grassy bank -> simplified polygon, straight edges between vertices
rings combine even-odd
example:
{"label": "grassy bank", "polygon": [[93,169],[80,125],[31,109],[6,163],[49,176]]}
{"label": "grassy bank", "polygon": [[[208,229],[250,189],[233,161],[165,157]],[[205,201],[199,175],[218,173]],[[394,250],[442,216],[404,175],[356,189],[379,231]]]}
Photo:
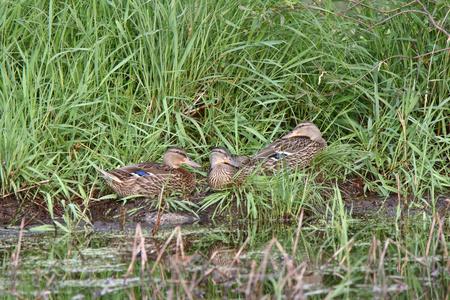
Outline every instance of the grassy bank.
{"label": "grassy bank", "polygon": [[[405,6],[408,1],[369,2],[368,7],[357,5],[344,12],[344,7],[334,6],[332,1],[301,8],[285,7],[285,1],[205,1],[174,0],[170,2],[150,1],[5,1],[1,3],[2,76],[0,83],[0,196],[15,192],[20,199],[47,199],[48,208],[62,204],[67,214],[81,218],[90,201],[108,193],[95,171],[97,167],[108,169],[140,161],[159,160],[167,146],[182,146],[197,161],[207,166],[210,149],[220,145],[240,154],[250,154],[290,131],[301,120],[313,120],[322,131],[330,147],[317,161],[311,175],[345,179],[349,175],[362,177],[366,191],[374,191],[382,195],[399,192],[405,199],[412,194],[419,203],[422,197],[448,191],[450,84],[448,31],[448,4],[444,1],[430,2],[423,6],[418,2]],[[306,199],[303,203],[319,199],[321,186],[310,179],[308,195],[300,188],[292,197]],[[309,176],[303,171],[296,175],[304,184]],[[282,215],[287,210],[282,207],[276,210]],[[402,11],[406,12],[385,21],[391,16]]]}

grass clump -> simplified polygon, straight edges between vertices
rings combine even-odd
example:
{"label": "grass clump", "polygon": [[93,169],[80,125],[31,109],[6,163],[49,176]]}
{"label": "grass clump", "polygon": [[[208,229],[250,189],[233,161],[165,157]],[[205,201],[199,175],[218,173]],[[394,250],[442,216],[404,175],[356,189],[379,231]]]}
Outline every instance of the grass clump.
{"label": "grass clump", "polygon": [[[253,154],[268,143],[288,132],[301,120],[309,119],[316,123],[330,144],[354,149],[353,165],[346,154],[336,151],[320,160],[320,177],[333,172],[333,162],[340,162],[339,175],[344,179],[350,174],[361,177],[366,189],[382,195],[401,192],[404,197],[412,194],[419,202],[422,197],[448,192],[449,138],[449,106],[448,33],[443,25],[447,22],[448,3],[432,1],[425,6],[420,2],[393,1],[350,6],[329,1],[312,6],[301,2],[298,7],[285,7],[284,1],[205,1],[176,0],[169,2],[133,1],[97,2],[7,1],[1,3],[2,23],[0,34],[2,38],[0,96],[0,195],[13,194],[26,201],[51,197],[48,206],[74,205],[87,208],[99,192],[96,167],[112,168],[141,161],[159,160],[168,145],[180,146],[206,164],[210,149],[220,145],[243,155]],[[278,215],[300,212],[296,202],[312,205],[322,187],[314,182],[315,173],[300,171],[295,182],[308,180],[308,185],[296,187],[289,196],[280,192],[281,201],[252,200],[249,193],[245,197],[249,203],[261,203],[257,210],[274,207]],[[77,219],[83,218],[83,209],[65,209]],[[304,188],[312,190],[313,198],[305,197]],[[400,14],[388,20],[396,11]]]}

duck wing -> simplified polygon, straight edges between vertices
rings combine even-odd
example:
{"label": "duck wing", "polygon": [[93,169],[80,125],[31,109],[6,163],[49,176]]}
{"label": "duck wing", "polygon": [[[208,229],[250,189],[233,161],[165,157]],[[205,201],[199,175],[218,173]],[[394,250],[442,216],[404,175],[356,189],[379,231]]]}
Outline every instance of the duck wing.
{"label": "duck wing", "polygon": [[277,159],[301,152],[305,149],[309,147],[312,143],[314,143],[311,139],[307,137],[300,136],[286,139],[281,139],[277,140],[261,150],[253,156],[258,159],[273,158]]}
{"label": "duck wing", "polygon": [[164,182],[172,173],[173,175],[178,172],[173,168],[164,164],[153,162],[146,162],[133,165],[129,165],[116,169],[110,171],[96,170],[104,175],[117,182],[122,182],[132,180],[132,178],[146,180],[151,180],[157,182]]}

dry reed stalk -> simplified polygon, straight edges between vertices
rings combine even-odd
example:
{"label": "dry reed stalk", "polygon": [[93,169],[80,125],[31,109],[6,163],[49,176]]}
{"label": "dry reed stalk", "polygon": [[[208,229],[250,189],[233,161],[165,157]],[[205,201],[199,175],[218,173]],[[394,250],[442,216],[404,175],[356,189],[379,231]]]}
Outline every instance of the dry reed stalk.
{"label": "dry reed stalk", "polygon": [[22,193],[20,192],[26,191],[39,186],[45,183],[48,183],[52,181],[52,179],[48,179],[38,182],[37,184],[30,187],[24,188],[14,192],[4,195],[1,196],[2,199],[11,196],[16,195],[18,193]]}
{"label": "dry reed stalk", "polygon": [[136,299],[134,292],[134,289],[132,289],[126,288],[125,290],[127,294],[129,299],[134,300]]}
{"label": "dry reed stalk", "polygon": [[258,290],[258,299],[262,299],[262,292],[263,284],[260,284],[260,287],[257,286],[260,280],[263,276],[263,271],[265,275],[265,272],[266,268],[270,250],[275,242],[275,238],[272,238],[268,246],[267,245],[264,254],[263,259],[258,272],[255,275],[255,280],[253,288],[254,292]]}
{"label": "dry reed stalk", "polygon": [[159,227],[160,219],[166,207],[167,203],[165,205],[161,213],[161,209],[162,199],[164,191],[165,186],[164,184],[161,188],[160,195],[159,194],[158,209],[157,218],[154,229],[153,228],[153,233],[154,235],[157,231]]}
{"label": "dry reed stalk", "polygon": [[[40,291],[39,296],[35,298],[35,300],[39,300],[44,298],[44,296],[43,296],[48,289],[52,283],[54,279],[56,276],[56,274],[52,274],[52,275],[48,281],[47,281],[46,285],[42,291]],[[46,299],[48,298],[46,297],[45,297]]]}
{"label": "dry reed stalk", "polygon": [[398,205],[398,208],[401,209],[401,198],[400,187],[400,183],[399,174],[397,173],[396,172],[395,176],[397,188]]}
{"label": "dry reed stalk", "polygon": [[230,268],[232,268],[234,264],[239,258],[240,255],[247,244],[250,240],[250,239],[248,236],[247,238],[242,245],[236,254],[234,259],[233,260],[230,265]]}
{"label": "dry reed stalk", "polygon": [[[375,235],[373,235],[371,244],[369,248],[366,264],[367,270],[366,268],[366,273],[364,283],[366,286],[367,282],[367,278],[369,278],[369,274],[370,272],[375,273],[376,271],[372,269],[372,265],[375,265],[376,263],[376,246],[377,240]],[[375,276],[374,279],[372,280],[375,280]],[[372,260],[371,258],[372,256]]]}
{"label": "dry reed stalk", "polygon": [[[293,249],[292,258],[292,262],[295,263],[295,257],[296,251],[298,244],[299,237],[302,226],[303,217],[304,213],[304,208],[302,207],[300,214],[300,216],[295,240]],[[305,187],[308,181],[308,176],[307,176],[305,185]],[[305,192],[306,188],[305,190],[304,188],[304,194]]]}
{"label": "dry reed stalk", "polygon": [[177,237],[176,246],[176,256],[177,260],[179,256],[178,252],[178,249],[180,249],[181,253],[181,258],[183,262],[185,258],[184,249],[184,247],[182,239],[181,230],[178,233]]}
{"label": "dry reed stalk", "polygon": [[[17,271],[19,267],[19,262],[21,247],[22,240],[23,236],[23,232],[25,221],[24,217],[21,222],[21,224],[18,242],[17,248],[17,252],[12,254],[11,258],[13,265],[13,272],[14,280],[17,280]],[[9,264],[7,271],[8,272],[10,268],[10,266]]]}
{"label": "dry reed stalk", "polygon": [[[439,237],[441,241],[444,250],[444,254],[448,259],[448,252],[446,244],[446,242],[444,234],[444,230],[443,226],[439,213],[436,213],[436,218],[438,222],[438,230],[437,234]],[[447,263],[447,267],[449,266],[448,264],[449,262]]]}
{"label": "dry reed stalk", "polygon": [[[285,261],[289,259],[286,253],[281,245],[276,238],[272,238],[269,244],[266,248],[265,250],[263,259],[259,269],[259,272],[255,276],[256,279],[254,285],[254,291],[258,290],[258,298],[256,299],[262,299],[262,292],[263,286],[262,281],[258,289],[257,286],[258,282],[266,277],[265,273],[269,259],[270,250],[271,250],[274,244],[275,244],[280,251],[284,257]],[[273,260],[272,259],[272,264],[274,264]]]}
{"label": "dry reed stalk", "polygon": [[[353,238],[352,238],[344,245],[333,254],[324,265],[325,266],[331,262],[331,261],[335,259],[338,254],[344,250],[348,246],[353,244],[355,239]],[[342,267],[346,270],[347,268],[344,266],[343,266],[341,262],[338,262],[341,266]]]}
{"label": "dry reed stalk", "polygon": [[[345,253],[342,259],[339,263],[340,263],[342,266],[344,262],[347,257],[347,253],[346,255]],[[350,244],[348,248],[348,252],[350,252],[352,250],[353,246],[353,244]]]}
{"label": "dry reed stalk", "polygon": [[164,283],[159,285],[156,289],[154,285],[154,290],[155,290],[152,296],[152,298],[160,297],[159,298],[162,299],[161,297],[162,297],[159,293],[162,287],[165,286],[165,280]]}
{"label": "dry reed stalk", "polygon": [[[434,230],[434,228],[436,221],[436,215],[435,215],[432,220],[432,223],[430,229],[429,238],[428,238],[426,250],[425,255],[425,261],[427,262],[428,260],[429,252],[431,244],[432,235]],[[424,276],[427,269],[428,268],[424,267],[423,272],[423,276]],[[433,260],[435,259],[433,258],[432,258]]]}
{"label": "dry reed stalk", "polygon": [[170,259],[171,265],[173,266],[177,275],[179,276],[182,287],[183,285],[184,290],[187,295],[189,299],[193,299],[193,297],[192,293],[188,288],[186,281],[183,277],[180,270],[178,266],[178,263],[171,258]]}
{"label": "dry reed stalk", "polygon": [[424,266],[426,266],[426,262],[423,262],[422,258],[421,260],[396,242],[394,241],[390,238],[389,237],[386,241],[384,250],[383,251],[382,256],[380,259],[380,264],[382,264],[387,248],[390,242],[391,243],[397,247],[397,248],[406,253],[412,258]]}
{"label": "dry reed stalk", "polygon": [[303,278],[304,274],[306,271],[307,264],[306,262],[302,262],[298,267],[302,269],[299,275],[298,273],[295,279],[296,279],[296,284],[293,288],[293,289],[292,293],[295,294],[294,299],[306,299],[305,295],[304,294],[304,285]]}
{"label": "dry reed stalk", "polygon": [[247,287],[245,291],[245,299],[249,299],[250,293],[251,293],[251,289],[253,278],[255,274],[256,268],[256,261],[254,260],[252,260],[251,269],[248,282],[247,285]]}
{"label": "dry reed stalk", "polygon": [[[301,263],[295,268],[289,271],[282,280],[281,283],[281,287],[284,287],[287,283],[287,282],[292,280],[293,277],[296,277],[297,283],[295,287],[293,287],[291,281],[288,286],[292,289],[303,290],[302,278],[303,278],[305,271],[306,273],[306,269],[308,262],[304,261]],[[298,274],[299,269],[303,270]]]}
{"label": "dry reed stalk", "polygon": [[[136,227],[135,236],[133,244],[132,258],[126,274],[124,280],[124,284],[125,284],[129,274],[132,272],[138,253],[141,253],[141,271],[143,275],[145,271],[145,267],[148,261],[147,258],[147,254],[145,248],[145,239],[143,235],[140,223],[138,223]],[[137,244],[138,238],[138,236],[140,241],[139,245]]]}
{"label": "dry reed stalk", "polygon": [[172,232],[168,239],[167,239],[165,243],[161,249],[156,261],[151,271],[151,275],[153,275],[154,271],[155,271],[156,267],[159,263],[165,250],[177,231],[181,232],[181,230],[180,226],[177,226]]}
{"label": "dry reed stalk", "polygon": [[46,279],[44,280],[48,280],[47,281],[51,279],[47,276],[47,275],[37,268],[35,268],[35,279],[37,283],[38,279],[38,274],[43,277]]}
{"label": "dry reed stalk", "polygon": [[199,270],[195,270],[192,277],[190,289],[192,291],[194,291],[194,288],[197,286],[196,281],[197,276],[199,272]]}

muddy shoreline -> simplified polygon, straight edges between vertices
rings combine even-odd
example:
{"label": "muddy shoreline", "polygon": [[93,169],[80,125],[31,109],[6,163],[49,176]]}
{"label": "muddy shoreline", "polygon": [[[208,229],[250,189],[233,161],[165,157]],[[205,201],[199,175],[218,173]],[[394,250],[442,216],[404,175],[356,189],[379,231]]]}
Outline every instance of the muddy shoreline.
{"label": "muddy shoreline", "polygon": [[[348,212],[355,215],[376,212],[396,215],[400,203],[402,215],[414,215],[422,212],[433,214],[433,206],[431,198],[423,199],[420,206],[409,207],[408,203],[412,201],[412,195],[406,198],[401,195],[394,195],[384,198],[374,194],[364,195],[361,185],[356,181],[339,182],[339,188],[346,208]],[[75,201],[93,223],[98,222],[108,224],[118,223],[124,225],[128,223],[143,223],[153,227],[158,221],[158,211],[155,207],[154,199],[136,198],[127,201],[112,199],[89,202],[88,207],[84,207],[82,201]],[[21,199],[11,196],[3,199],[0,208],[0,226],[20,226],[21,219],[25,218],[25,226],[45,224],[53,224],[51,216],[43,199]],[[213,192],[208,191],[189,196],[180,200],[195,204],[191,208],[195,213],[184,211],[167,211],[159,215],[159,226],[172,226],[197,222],[209,222],[214,212],[215,206],[202,211],[198,211],[198,203]],[[435,209],[442,215],[447,214],[450,204],[450,195],[436,195]],[[215,220],[232,216],[236,219],[244,218],[240,212],[239,208],[235,206],[215,218]],[[54,218],[60,220],[64,213],[64,208],[60,205],[55,205],[53,209]],[[293,221],[291,216],[286,216],[285,221]]]}

